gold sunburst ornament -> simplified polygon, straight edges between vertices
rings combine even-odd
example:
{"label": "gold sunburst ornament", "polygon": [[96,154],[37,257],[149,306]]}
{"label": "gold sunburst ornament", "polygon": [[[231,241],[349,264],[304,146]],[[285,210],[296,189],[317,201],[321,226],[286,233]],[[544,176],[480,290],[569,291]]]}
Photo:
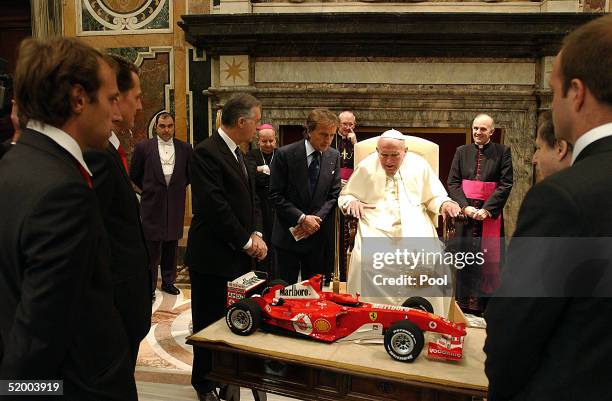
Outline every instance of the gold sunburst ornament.
{"label": "gold sunburst ornament", "polygon": [[232,57],[232,63],[224,62],[227,67],[223,72],[227,73],[225,80],[229,80],[231,77],[235,86],[236,83],[236,78],[240,79],[244,79],[242,76],[242,72],[247,70],[242,67],[243,62],[236,63],[235,57]]}

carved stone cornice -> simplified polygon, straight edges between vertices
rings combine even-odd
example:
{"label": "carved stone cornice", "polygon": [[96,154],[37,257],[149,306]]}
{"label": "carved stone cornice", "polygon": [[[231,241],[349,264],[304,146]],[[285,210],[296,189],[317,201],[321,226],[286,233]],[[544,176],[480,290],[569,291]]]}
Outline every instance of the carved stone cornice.
{"label": "carved stone cornice", "polygon": [[211,56],[238,54],[248,54],[252,56],[284,56],[291,57],[338,56],[371,56],[494,57],[542,57],[556,54],[565,35],[578,26],[602,14],[596,13],[295,13],[263,14],[218,14],[184,15],[178,24],[185,32],[187,41],[199,48],[203,49]]}

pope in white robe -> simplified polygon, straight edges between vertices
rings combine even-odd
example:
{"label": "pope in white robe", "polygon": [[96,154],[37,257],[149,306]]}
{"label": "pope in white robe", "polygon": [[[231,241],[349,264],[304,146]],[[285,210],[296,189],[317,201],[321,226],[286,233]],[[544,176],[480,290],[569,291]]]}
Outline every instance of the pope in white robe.
{"label": "pope in white robe", "polygon": [[[395,130],[389,130],[382,134],[377,144],[377,151],[371,154],[361,161],[341,192],[338,202],[342,212],[359,219],[358,228],[351,257],[347,279],[347,289],[349,293],[361,292],[362,280],[362,268],[371,267],[370,260],[362,266],[362,246],[364,238],[389,238],[398,240],[394,246],[403,247],[410,242],[409,238],[422,238],[432,238],[431,243],[437,251],[442,252],[441,244],[438,239],[435,225],[440,214],[445,217],[456,217],[460,211],[459,206],[449,198],[440,180],[425,160],[417,154],[406,152],[403,134]],[[436,297],[425,297],[432,303],[435,313],[446,316],[450,305],[450,298]],[[361,299],[399,305],[408,297],[381,296],[372,299],[366,298]],[[392,244],[392,241],[382,241],[386,244]],[[444,267],[446,275],[449,268]],[[438,267],[437,274],[441,273]]]}

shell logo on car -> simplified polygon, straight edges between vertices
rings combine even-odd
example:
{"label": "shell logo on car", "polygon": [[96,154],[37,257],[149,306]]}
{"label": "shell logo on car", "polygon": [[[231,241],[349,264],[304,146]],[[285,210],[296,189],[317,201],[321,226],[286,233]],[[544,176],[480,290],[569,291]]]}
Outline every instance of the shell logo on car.
{"label": "shell logo on car", "polygon": [[316,330],[323,333],[327,332],[331,329],[331,325],[327,320],[323,319],[319,319],[315,321],[315,326]]}

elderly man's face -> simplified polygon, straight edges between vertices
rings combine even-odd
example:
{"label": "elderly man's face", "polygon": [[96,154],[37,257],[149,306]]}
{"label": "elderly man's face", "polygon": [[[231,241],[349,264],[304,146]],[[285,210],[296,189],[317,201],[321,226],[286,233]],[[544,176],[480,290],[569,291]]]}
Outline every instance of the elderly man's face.
{"label": "elderly man's face", "polygon": [[332,123],[332,124],[321,122],[319,122],[313,131],[309,133],[309,140],[314,149],[323,152],[327,150],[331,144],[335,135],[336,135],[337,125]]}
{"label": "elderly man's face", "polygon": [[474,142],[478,145],[483,145],[487,143],[494,132],[494,129],[492,129],[493,121],[489,117],[485,116],[480,116],[473,121],[472,127],[472,131]]}
{"label": "elderly man's face", "polygon": [[399,169],[403,161],[405,154],[405,144],[403,140],[388,138],[382,138],[378,140],[377,148],[380,164],[388,176],[393,176]]}
{"label": "elderly man's face", "polygon": [[261,108],[257,106],[252,106],[250,114],[248,117],[239,117],[236,126],[238,128],[237,133],[236,144],[239,145],[250,141],[255,136],[257,127],[260,123],[261,119]]}
{"label": "elderly man's face", "polygon": [[340,116],[340,126],[339,130],[342,135],[345,136],[354,131],[355,125],[355,117],[353,114],[344,112]]}
{"label": "elderly man's face", "polygon": [[262,152],[268,154],[272,153],[276,146],[276,139],[274,130],[270,129],[263,129],[259,131],[258,138],[258,146]]}

